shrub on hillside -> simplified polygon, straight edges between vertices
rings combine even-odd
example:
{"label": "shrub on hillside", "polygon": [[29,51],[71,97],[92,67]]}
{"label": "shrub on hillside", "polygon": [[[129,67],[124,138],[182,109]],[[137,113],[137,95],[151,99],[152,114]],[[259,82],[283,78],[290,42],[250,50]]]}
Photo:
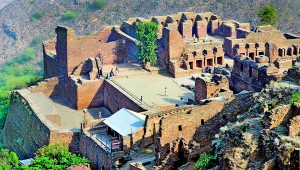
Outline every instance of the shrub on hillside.
{"label": "shrub on hillside", "polygon": [[296,103],[294,102],[300,103],[300,92],[294,92],[291,97],[290,100],[290,104]]}
{"label": "shrub on hillside", "polygon": [[107,3],[107,0],[94,0],[93,4],[96,9],[103,9]]}
{"label": "shrub on hillside", "polygon": [[206,169],[214,167],[216,164],[216,156],[212,155],[214,154],[208,153],[204,153],[202,154],[201,154],[199,158],[194,167],[195,170],[206,170]]}
{"label": "shrub on hillside", "polygon": [[35,22],[39,20],[44,16],[44,12],[40,11],[36,11],[32,16],[31,18],[31,22]]}
{"label": "shrub on hillside", "polygon": [[77,13],[76,12],[69,11],[65,12],[65,13],[63,17],[63,20],[72,20],[77,18]]}

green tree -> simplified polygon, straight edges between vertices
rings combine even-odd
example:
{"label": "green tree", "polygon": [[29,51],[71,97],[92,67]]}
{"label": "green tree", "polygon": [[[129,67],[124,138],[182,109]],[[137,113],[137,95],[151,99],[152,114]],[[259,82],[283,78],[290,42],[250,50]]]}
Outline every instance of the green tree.
{"label": "green tree", "polygon": [[150,62],[151,65],[155,65],[157,61],[156,50],[158,46],[157,45],[157,40],[158,26],[156,23],[152,22],[139,22],[137,25],[136,36],[137,34],[138,46],[138,50],[137,55],[140,60],[142,60],[143,63]]}
{"label": "green tree", "polygon": [[[51,169],[62,170],[72,165],[76,165],[85,163],[89,163],[91,162],[87,159],[71,153],[68,151],[68,147],[66,147],[59,143],[55,143],[57,144],[51,144],[47,146],[41,148],[37,150],[38,151],[34,154],[36,155],[33,162],[29,167],[29,169]],[[22,168],[25,169],[27,168]]]}
{"label": "green tree", "polygon": [[106,4],[107,4],[107,0],[94,0],[94,3],[93,4],[96,9],[103,9]]}
{"label": "green tree", "polygon": [[260,19],[261,25],[271,25],[275,27],[277,27],[278,19],[275,6],[271,5],[268,5],[266,6],[259,11],[258,16]]}
{"label": "green tree", "polygon": [[9,150],[7,149],[1,149],[0,152],[0,170],[12,170],[10,169],[18,168],[18,161],[19,161],[18,157],[15,152],[9,152]]}
{"label": "green tree", "polygon": [[215,164],[216,166],[216,156],[212,155],[214,154],[208,153],[205,153],[201,154],[199,158],[194,167],[195,170],[205,170],[209,168],[212,168]]}

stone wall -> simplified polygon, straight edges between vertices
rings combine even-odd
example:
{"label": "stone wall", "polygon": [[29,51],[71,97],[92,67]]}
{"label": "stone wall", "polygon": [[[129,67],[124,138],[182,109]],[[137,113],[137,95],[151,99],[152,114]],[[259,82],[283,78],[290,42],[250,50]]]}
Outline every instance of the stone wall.
{"label": "stone wall", "polygon": [[[30,101],[26,94],[31,93],[27,90],[21,90],[12,92],[11,99],[11,103],[8,115],[6,121],[4,129],[4,142],[7,148],[17,153],[20,159],[33,158],[36,150],[48,144],[53,143],[59,142],[69,147],[71,152],[78,153],[78,145],[79,139],[78,132],[62,131],[58,128],[60,121],[60,115],[54,114],[45,115],[39,112],[41,108],[36,107],[36,105]],[[52,120],[55,122],[49,122]]]}
{"label": "stone wall", "polygon": [[[210,78],[208,77],[201,78],[201,77],[196,78],[195,83],[195,101],[198,102],[201,100],[213,97],[218,97],[224,89],[224,91],[229,88],[229,84],[228,79],[224,76],[218,75],[214,75],[214,76]],[[209,80],[206,80],[207,79]]]}
{"label": "stone wall", "polygon": [[116,112],[124,107],[125,108],[136,112],[140,112],[145,111],[140,105],[127,96],[126,92],[123,92],[122,89],[114,86],[113,83],[108,81],[105,81],[105,88],[103,98],[104,96],[104,106],[108,109],[109,109],[111,113],[115,113]]}
{"label": "stone wall", "polygon": [[[158,132],[153,136],[156,140],[155,144],[157,148],[157,163],[162,164],[164,168],[173,168],[177,166],[178,158],[184,159],[188,159],[196,157],[203,152],[210,152],[212,148],[211,142],[214,138],[214,135],[219,132],[219,128],[226,124],[229,120],[231,122],[236,120],[236,116],[248,110],[254,103],[252,96],[252,94],[246,94],[233,97],[229,99],[225,103],[213,101],[205,105],[203,105],[186,112],[179,112],[179,113],[166,116],[161,115]],[[176,149],[181,140],[183,145]]]}
{"label": "stone wall", "polygon": [[300,134],[300,116],[298,116],[294,117],[290,122],[289,129],[289,135],[294,136],[299,136]]}
{"label": "stone wall", "polygon": [[103,169],[108,170],[112,169],[112,159],[111,154],[102,149],[97,143],[96,139],[92,138],[87,134],[83,132],[80,138],[79,148],[80,154],[89,159],[90,161],[91,159],[91,165],[93,169]]}
{"label": "stone wall", "polygon": [[117,41],[117,34],[112,27],[105,27],[96,34],[94,34],[87,36],[76,36],[73,30],[68,28],[61,27],[57,27],[56,31],[57,35],[57,55],[60,56],[59,59],[60,66],[62,70],[61,73],[66,77],[71,74],[75,67],[79,65],[83,61],[91,57],[100,57],[102,60],[102,53],[104,56],[104,64],[110,64],[114,63],[123,62],[124,57],[126,57],[127,52],[125,44],[122,43],[122,41]]}
{"label": "stone wall", "polygon": [[44,123],[35,113],[35,112],[30,105],[22,95],[18,92],[12,92],[10,105],[9,112],[6,119],[5,126],[3,131],[4,133],[4,144],[8,149],[17,153],[20,159],[33,158],[34,156],[34,152],[45,145],[49,144],[49,138],[51,131]]}
{"label": "stone wall", "polygon": [[54,68],[60,68],[59,63],[57,59],[56,50],[56,39],[52,39],[43,43],[43,52],[44,70],[44,78],[48,78],[55,77],[60,75],[60,70]]}
{"label": "stone wall", "polygon": [[88,108],[99,107],[104,105],[103,97],[104,95],[104,79],[88,80],[83,80],[79,82],[74,78],[70,78],[68,79],[67,90],[67,96],[68,98],[75,107],[79,110],[85,109]]}
{"label": "stone wall", "polygon": [[61,77],[54,77],[52,78],[46,79],[43,81],[38,83],[37,85],[29,87],[28,90],[33,93],[36,93],[41,92],[47,96],[49,97],[51,96],[55,96],[64,94],[64,89],[63,91],[64,86],[62,82],[62,81]]}

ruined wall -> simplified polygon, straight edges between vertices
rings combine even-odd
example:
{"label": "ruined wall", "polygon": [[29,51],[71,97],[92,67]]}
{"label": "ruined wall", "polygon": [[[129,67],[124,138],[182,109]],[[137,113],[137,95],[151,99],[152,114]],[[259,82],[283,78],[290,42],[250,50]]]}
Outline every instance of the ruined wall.
{"label": "ruined wall", "polygon": [[67,91],[67,95],[69,99],[75,107],[79,110],[89,108],[98,107],[104,105],[103,97],[104,95],[104,79],[88,80],[89,81],[83,80],[81,82],[77,82],[77,80],[71,78],[68,80]]}
{"label": "ruined wall", "polygon": [[287,105],[286,105],[279,107],[265,113],[264,122],[267,126],[268,128],[273,129],[280,126],[281,125],[283,125],[289,122],[289,121],[293,116],[293,111],[291,107]]}
{"label": "ruined wall", "polygon": [[[200,102],[200,100],[206,99],[208,98],[215,97],[219,96],[220,92],[222,92],[222,90],[229,89],[229,83],[226,77],[224,76],[219,75],[215,75],[215,76],[210,79],[212,80],[206,80],[200,77],[196,78],[195,83],[195,98],[196,102]],[[206,78],[208,78],[207,76]]]}
{"label": "ruined wall", "polygon": [[147,116],[146,117],[142,143],[144,146],[148,146],[156,142],[156,137],[160,135],[158,134],[161,124],[161,119],[163,119],[163,117],[167,117],[174,114],[185,113],[191,110],[195,106],[182,106],[180,107],[173,108],[166,110],[162,111],[155,114],[151,114]]}
{"label": "ruined wall", "polygon": [[59,142],[69,147],[71,152],[78,153],[78,147],[79,137],[77,132],[73,132],[67,131],[61,132],[58,127],[60,123],[60,116],[57,114],[51,114],[45,115],[40,112],[40,108],[36,107],[34,103],[29,101],[28,96],[25,95],[31,92],[27,90],[22,90],[18,91],[14,91],[11,96],[11,103],[8,115],[6,121],[4,129],[4,142],[6,146],[11,150],[16,152],[21,159],[25,159],[34,157],[36,150],[48,144],[53,143]]}
{"label": "ruined wall", "polygon": [[20,93],[16,91],[17,92],[12,92],[9,111],[6,120],[4,130],[3,129],[4,135],[4,144],[8,149],[17,153],[20,159],[33,158],[34,156],[34,152],[45,145],[49,144],[49,138],[51,131],[40,119],[36,114],[24,97]]}
{"label": "ruined wall", "polygon": [[61,77],[54,77],[52,78],[46,79],[43,81],[38,83],[37,85],[29,87],[28,90],[33,93],[36,93],[41,92],[45,94],[45,95],[49,97],[51,96],[55,96],[64,94],[64,85],[63,85]]}
{"label": "ruined wall", "polygon": [[254,91],[260,91],[269,80],[268,76],[267,75],[263,70],[259,69],[257,64],[254,61],[241,58],[241,60],[239,57],[235,57],[234,60],[234,64],[231,76],[230,86],[233,91],[237,93],[243,90]]}
{"label": "ruined wall", "polygon": [[299,136],[300,134],[300,116],[298,116],[294,117],[290,122],[289,129],[289,135],[294,136]]}
{"label": "ruined wall", "polygon": [[[176,159],[172,159],[178,157],[181,153],[181,159],[198,158],[199,154],[206,152],[211,152],[212,148],[211,143],[216,133],[218,133],[220,128],[228,122],[232,122],[236,120],[236,116],[248,110],[254,103],[254,101],[251,94],[242,94],[228,99],[225,103],[214,101],[193,109],[189,112],[176,114],[169,116],[161,118],[159,131],[155,137],[157,140],[155,144],[158,150],[156,157],[157,159],[157,163],[161,164],[163,168],[172,168],[176,167]],[[181,148],[184,151],[178,152],[177,145],[179,140],[183,141]]]}
{"label": "ruined wall", "polygon": [[102,149],[96,141],[95,140],[97,139],[93,139],[85,133],[82,133],[81,137],[80,138],[79,148],[80,154],[89,159],[90,161],[91,159],[91,166],[95,169],[99,169],[103,168],[107,170],[112,169],[112,159],[111,154]]}
{"label": "ruined wall", "polygon": [[139,112],[146,111],[141,107],[135,102],[127,96],[126,97],[126,92],[124,95],[120,88],[114,87],[111,82],[107,81],[105,81],[104,99],[104,106],[108,109],[109,109],[111,113],[114,113],[121,109],[123,107],[130,110],[137,112]]}
{"label": "ruined wall", "polygon": [[58,69],[60,66],[57,58],[56,51],[56,39],[52,39],[43,43],[43,53],[44,71],[44,78],[48,78],[55,77],[60,75],[60,70]]}
{"label": "ruined wall", "polygon": [[104,64],[110,64],[114,63],[123,62],[124,55],[127,54],[126,45],[121,41],[117,41],[117,33],[113,29],[113,27],[109,27],[105,27],[96,34],[94,34],[87,36],[76,36],[73,30],[68,28],[57,27],[56,31],[57,35],[57,54],[60,61],[63,75],[66,77],[66,75],[70,75],[74,68],[77,66],[83,61],[91,57],[100,57],[102,60],[102,53],[105,57],[104,60]]}

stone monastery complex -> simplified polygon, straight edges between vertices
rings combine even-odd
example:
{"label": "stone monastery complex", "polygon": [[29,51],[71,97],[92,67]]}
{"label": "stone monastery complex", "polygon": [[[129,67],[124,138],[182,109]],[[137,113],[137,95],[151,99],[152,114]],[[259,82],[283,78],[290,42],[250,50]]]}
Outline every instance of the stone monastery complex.
{"label": "stone monastery complex", "polygon": [[[199,157],[199,155],[216,147],[212,144],[221,127],[237,120],[239,116],[254,107],[257,102],[253,94],[262,90],[272,82],[284,82],[288,76],[291,80],[300,80],[300,70],[295,65],[300,56],[300,40],[298,36],[282,32],[271,26],[261,26],[251,30],[250,23],[242,23],[232,20],[224,20],[212,13],[198,13],[187,12],[170,15],[146,18],[130,18],[121,25],[113,26],[104,26],[99,32],[84,36],[77,36],[72,29],[60,26],[56,28],[56,38],[47,41],[43,44],[44,74],[45,80],[32,87],[12,92],[11,105],[4,129],[5,136],[4,140],[10,150],[16,151],[21,159],[32,158],[37,149],[49,143],[60,142],[68,146],[73,153],[81,154],[92,161],[91,165],[96,169],[113,169],[127,166],[134,170],[139,168],[138,163],[158,169],[176,169]],[[138,22],[152,21],[159,25],[157,55],[158,61],[156,66],[143,65],[136,57],[137,45],[136,26]],[[279,126],[277,122],[283,122],[280,126],[285,126],[288,130],[287,135],[298,134],[300,125],[300,105],[290,105],[283,109],[262,109],[264,128],[271,129]],[[288,166],[280,159],[275,159],[274,166],[285,167],[299,167],[299,149],[288,154]],[[224,169],[243,169],[235,165],[233,158],[218,160]],[[274,165],[267,160],[261,164],[265,167]],[[300,143],[293,143],[293,146],[300,148]],[[112,70],[115,76],[108,76]],[[273,158],[272,153],[265,158]],[[281,97],[274,97],[278,102]],[[278,154],[284,153],[278,149]],[[232,136],[226,140],[233,140]],[[227,153],[226,148],[222,153]]]}

